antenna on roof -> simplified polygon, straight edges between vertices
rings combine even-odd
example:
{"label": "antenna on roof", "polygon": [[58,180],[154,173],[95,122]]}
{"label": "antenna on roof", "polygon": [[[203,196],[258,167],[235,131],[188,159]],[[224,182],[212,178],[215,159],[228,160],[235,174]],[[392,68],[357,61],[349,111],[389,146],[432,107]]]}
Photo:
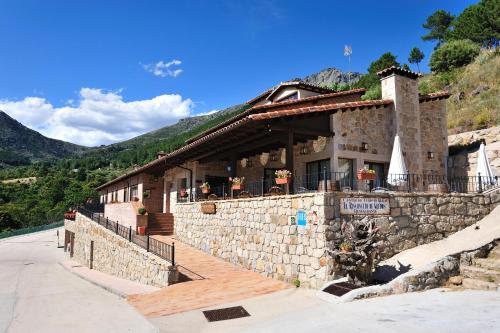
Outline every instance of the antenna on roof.
{"label": "antenna on roof", "polygon": [[352,47],[348,45],[345,45],[344,48],[344,56],[347,56],[348,58],[349,65],[348,78],[349,89],[352,89],[351,82],[351,61]]}

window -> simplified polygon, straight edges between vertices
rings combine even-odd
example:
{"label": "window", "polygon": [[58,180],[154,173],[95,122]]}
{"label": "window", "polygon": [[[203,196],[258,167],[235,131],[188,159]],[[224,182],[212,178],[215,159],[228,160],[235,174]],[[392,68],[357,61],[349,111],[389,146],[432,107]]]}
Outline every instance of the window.
{"label": "window", "polygon": [[293,93],[277,101],[274,102],[283,102],[289,100],[297,100],[298,98],[298,92],[294,92],[296,93]]}
{"label": "window", "polygon": [[313,190],[318,190],[319,185],[320,181],[324,181],[324,174],[326,170],[326,179],[330,179],[330,159],[324,159],[326,160],[321,160],[310,162],[306,164],[306,184],[302,184],[306,189]]}
{"label": "window", "polygon": [[354,163],[352,159],[340,158],[338,160],[338,176],[341,189],[343,187],[353,187],[354,173]]}
{"label": "window", "polygon": [[131,186],[130,195],[130,199],[133,200],[135,199],[133,198],[138,198],[138,185],[133,185]]}

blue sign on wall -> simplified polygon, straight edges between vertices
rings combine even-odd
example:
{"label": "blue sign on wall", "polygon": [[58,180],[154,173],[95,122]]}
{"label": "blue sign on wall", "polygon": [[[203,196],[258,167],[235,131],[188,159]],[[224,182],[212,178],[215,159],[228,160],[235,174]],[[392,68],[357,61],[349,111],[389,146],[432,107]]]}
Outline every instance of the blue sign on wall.
{"label": "blue sign on wall", "polygon": [[306,226],[307,221],[306,218],[306,212],[304,211],[299,210],[297,213],[297,225],[300,226]]}

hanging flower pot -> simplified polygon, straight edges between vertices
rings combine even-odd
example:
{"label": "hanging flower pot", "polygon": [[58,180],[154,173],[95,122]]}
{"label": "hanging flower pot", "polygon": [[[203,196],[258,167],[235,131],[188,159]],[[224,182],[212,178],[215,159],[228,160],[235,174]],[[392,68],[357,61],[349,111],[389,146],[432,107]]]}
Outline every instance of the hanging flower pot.
{"label": "hanging flower pot", "polygon": [[234,190],[240,190],[243,188],[243,184],[245,179],[244,177],[235,177],[233,178],[229,178],[229,180],[231,183],[231,188]]}
{"label": "hanging flower pot", "polygon": [[275,173],[276,178],[275,179],[276,184],[288,184],[290,180],[292,174],[291,173],[289,170],[284,169],[282,170],[277,170]]}
{"label": "hanging flower pot", "polygon": [[202,193],[206,194],[210,193],[210,186],[208,182],[204,182],[206,183],[203,183],[200,187],[202,191]]}

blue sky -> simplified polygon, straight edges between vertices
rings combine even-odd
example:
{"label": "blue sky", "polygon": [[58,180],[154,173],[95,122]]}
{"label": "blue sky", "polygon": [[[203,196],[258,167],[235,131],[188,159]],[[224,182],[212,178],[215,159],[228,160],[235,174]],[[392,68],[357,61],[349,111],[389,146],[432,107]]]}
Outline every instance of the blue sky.
{"label": "blue sky", "polygon": [[24,124],[48,136],[88,145],[105,144],[125,139],[175,122],[182,117],[218,110],[248,100],[274,84],[295,77],[302,77],[330,66],[347,70],[347,60],[343,55],[343,45],[353,45],[352,70],[364,72],[371,61],[387,51],[393,52],[401,63],[406,62],[410,48],[417,46],[428,56],[435,45],[419,39],[425,32],[421,25],[430,14],[441,8],[456,14],[475,1],[456,0],[440,1],[274,1],[268,0],[248,1],[9,1],[1,0],[0,5],[0,76],[0,108]]}

